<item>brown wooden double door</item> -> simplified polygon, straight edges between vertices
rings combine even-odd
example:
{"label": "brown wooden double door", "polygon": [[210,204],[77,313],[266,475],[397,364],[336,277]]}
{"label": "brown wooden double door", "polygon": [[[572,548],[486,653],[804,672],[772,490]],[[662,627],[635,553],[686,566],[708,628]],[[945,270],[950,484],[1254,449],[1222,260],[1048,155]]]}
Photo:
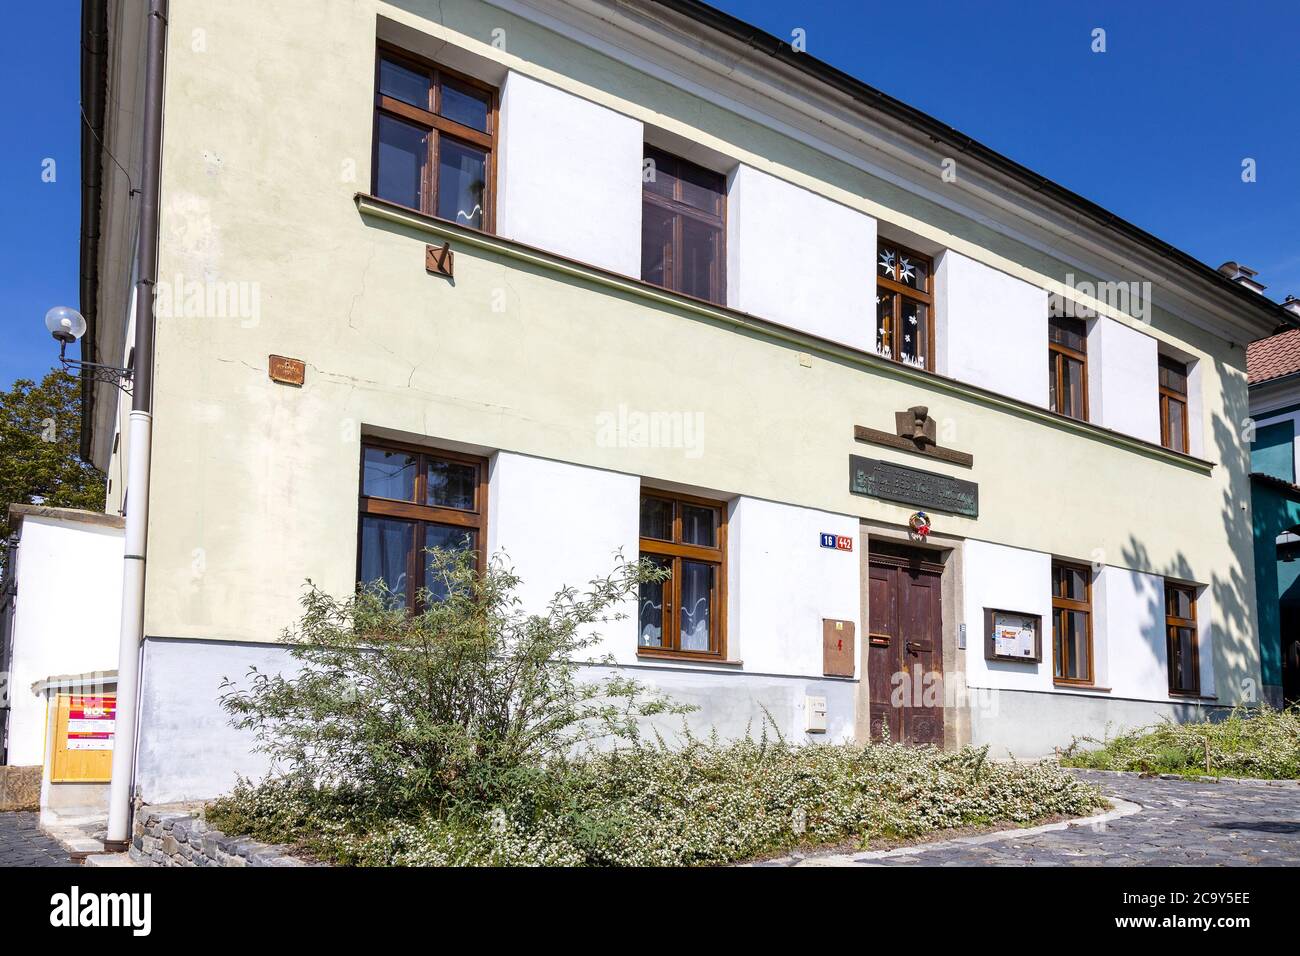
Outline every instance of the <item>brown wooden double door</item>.
{"label": "brown wooden double door", "polygon": [[898,548],[885,550],[873,545],[869,560],[869,622],[867,675],[869,692],[871,740],[878,741],[884,736],[895,742],[943,745],[943,673],[941,595],[942,566],[923,559],[927,552]]}

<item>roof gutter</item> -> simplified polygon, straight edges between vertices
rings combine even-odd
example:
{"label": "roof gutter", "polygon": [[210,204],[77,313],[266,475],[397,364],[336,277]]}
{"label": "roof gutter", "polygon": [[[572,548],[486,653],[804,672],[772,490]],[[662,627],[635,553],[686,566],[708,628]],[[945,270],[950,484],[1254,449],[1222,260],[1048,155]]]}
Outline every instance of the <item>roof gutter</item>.
{"label": "roof gutter", "polygon": [[[81,194],[79,275],[80,273],[79,309],[87,324],[87,330],[81,341],[82,361],[99,362],[95,349],[99,279],[99,254],[103,160],[101,145],[103,139],[106,104],[108,57],[107,0],[83,0],[80,70],[80,94],[82,117],[80,144]],[[79,456],[85,461],[90,462],[95,392],[93,379],[84,368],[81,377],[81,410]]]}
{"label": "roof gutter", "polygon": [[1012,180],[1063,205],[1163,257],[1167,258],[1271,321],[1279,328],[1300,328],[1300,316],[1232,280],[1201,261],[1079,195],[982,144],[970,136],[804,52],[798,52],[781,39],[698,0],[652,0],[656,4],[691,19],[775,59],[871,109],[881,113],[963,153]]}

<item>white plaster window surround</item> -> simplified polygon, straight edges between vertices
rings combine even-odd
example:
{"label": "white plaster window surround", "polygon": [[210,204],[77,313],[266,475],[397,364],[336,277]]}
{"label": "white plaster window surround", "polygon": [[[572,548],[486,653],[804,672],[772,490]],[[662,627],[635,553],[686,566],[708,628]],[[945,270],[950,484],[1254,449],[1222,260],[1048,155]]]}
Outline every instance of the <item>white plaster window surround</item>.
{"label": "white plaster window surround", "polygon": [[1048,407],[1048,336],[1047,332],[1048,292],[949,249],[941,252],[935,259],[934,275],[936,372],[1043,408]]}
{"label": "white plaster window surround", "polygon": [[[823,674],[822,619],[861,621],[860,542],[858,518],[741,496],[731,502],[728,532],[728,602],[729,648],[731,656],[744,659],[746,670],[772,674],[813,676]],[[820,536],[823,532],[851,538],[853,552],[820,547]]]}
{"label": "white plaster window surround", "polygon": [[1214,663],[1216,634],[1212,622],[1215,609],[1212,587],[1203,585],[1196,588],[1196,613],[1199,669],[1200,675],[1200,694],[1202,698],[1217,699],[1218,693],[1215,681],[1215,670]]}
{"label": "white plaster window surround", "polygon": [[1088,321],[1087,378],[1089,419],[1095,424],[1156,444],[1160,443],[1158,376],[1158,344],[1156,339],[1106,316],[1095,316]]}
{"label": "white plaster window surround", "polygon": [[641,266],[641,175],[644,129],[641,122],[517,72],[509,70],[500,91],[497,230],[500,235],[624,275],[639,278]]}
{"label": "white plaster window surround", "polygon": [[874,316],[876,221],[871,217],[741,163],[729,176],[727,203],[727,275],[728,305],[742,312],[770,318],[785,325],[865,351],[874,351]]}
{"label": "white plaster window surround", "polygon": [[1186,404],[1188,443],[1187,454],[1196,457],[1204,457],[1206,445],[1204,430],[1205,426],[1204,403],[1204,363],[1190,354],[1163,342],[1159,346],[1159,354],[1167,356],[1187,365],[1187,387]]}
{"label": "white plaster window surround", "polygon": [[[1053,687],[1051,576],[1052,555],[968,538],[963,545],[963,599],[962,618],[967,626],[965,681],[972,687],[1014,690],[1050,691]],[[1037,615],[1042,621],[1043,658],[1041,662],[988,661],[984,655],[984,621],[986,608]]]}
{"label": "white plaster window surround", "polygon": [[1164,621],[1164,580],[1161,576],[1108,565],[1094,574],[1093,592],[1094,652],[1097,685],[1120,697],[1160,700],[1168,696],[1167,661]]}
{"label": "white plaster window surround", "polygon": [[[639,551],[639,477],[499,450],[490,460],[487,543],[489,556],[502,552],[522,580],[518,593],[526,613],[544,613],[548,602],[561,587],[570,586],[582,591],[590,580],[610,574],[615,565],[617,552],[634,561]],[[602,637],[602,645],[592,651],[595,657],[611,652],[620,663],[633,663],[636,658],[635,601],[622,609],[630,615],[623,620],[605,622],[594,629]]]}

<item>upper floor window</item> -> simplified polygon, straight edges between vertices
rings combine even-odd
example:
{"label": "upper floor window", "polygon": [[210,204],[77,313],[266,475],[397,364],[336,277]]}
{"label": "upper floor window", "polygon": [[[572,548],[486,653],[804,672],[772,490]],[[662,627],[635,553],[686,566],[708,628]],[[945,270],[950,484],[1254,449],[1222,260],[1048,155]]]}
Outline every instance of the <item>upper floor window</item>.
{"label": "upper floor window", "polygon": [[490,87],[440,67],[382,48],[377,57],[372,193],[379,197],[461,225],[489,231],[493,228],[494,157],[496,129],[496,92]]}
{"label": "upper floor window", "polygon": [[1179,452],[1187,453],[1189,445],[1188,438],[1187,402],[1188,394],[1188,365],[1161,354],[1159,358],[1159,397],[1161,428],[1161,442],[1163,446]]}
{"label": "upper floor window", "polygon": [[1093,678],[1092,628],[1091,623],[1091,570],[1086,567],[1054,562],[1052,568],[1053,645],[1054,680],[1065,683],[1092,684]]}
{"label": "upper floor window", "polygon": [[642,653],[720,658],[725,656],[724,603],[725,506],[720,502],[656,491],[643,492],[640,503],[640,554],[670,573],[664,581],[641,584],[638,599],[638,647]]}
{"label": "upper floor window", "polygon": [[642,279],[665,288],[725,306],[725,176],[646,145],[643,178],[642,238]]}
{"label": "upper floor window", "polygon": [[405,446],[367,443],[362,447],[358,553],[358,581],[365,586],[382,581],[395,603],[417,612],[421,608],[420,589],[425,588],[434,601],[446,595],[446,581],[429,566],[427,551],[433,547],[449,551],[467,550],[474,553],[476,566],[482,567],[486,516],[486,461],[475,457]]}
{"label": "upper floor window", "polygon": [[921,368],[933,369],[932,261],[928,258],[891,242],[881,242],[878,246],[877,273],[877,328],[876,351],[883,357]]}
{"label": "upper floor window", "polygon": [[1197,635],[1195,590],[1191,587],[1166,581],[1165,591],[1169,689],[1172,695],[1199,695],[1200,691],[1198,639]]}
{"label": "upper floor window", "polygon": [[1051,315],[1049,319],[1049,407],[1051,411],[1073,418],[1086,421],[1088,417],[1087,386],[1087,330],[1085,320]]}

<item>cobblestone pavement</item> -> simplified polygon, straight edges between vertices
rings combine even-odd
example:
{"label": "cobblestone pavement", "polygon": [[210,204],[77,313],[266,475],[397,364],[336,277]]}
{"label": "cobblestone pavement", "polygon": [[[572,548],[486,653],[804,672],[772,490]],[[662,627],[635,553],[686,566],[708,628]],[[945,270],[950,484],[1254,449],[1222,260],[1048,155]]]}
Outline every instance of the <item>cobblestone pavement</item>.
{"label": "cobblestone pavement", "polygon": [[66,849],[38,828],[38,815],[34,812],[18,811],[14,812],[0,812],[0,867],[51,866],[74,866]]}
{"label": "cobblestone pavement", "polygon": [[995,839],[986,836],[953,840],[881,854],[849,854],[805,858],[796,865],[1057,866],[1300,866],[1300,783],[1200,782],[1076,770],[1077,775],[1098,785],[1107,796],[1139,805],[1142,810],[1095,825],[1079,825],[1037,833],[1015,834]]}

